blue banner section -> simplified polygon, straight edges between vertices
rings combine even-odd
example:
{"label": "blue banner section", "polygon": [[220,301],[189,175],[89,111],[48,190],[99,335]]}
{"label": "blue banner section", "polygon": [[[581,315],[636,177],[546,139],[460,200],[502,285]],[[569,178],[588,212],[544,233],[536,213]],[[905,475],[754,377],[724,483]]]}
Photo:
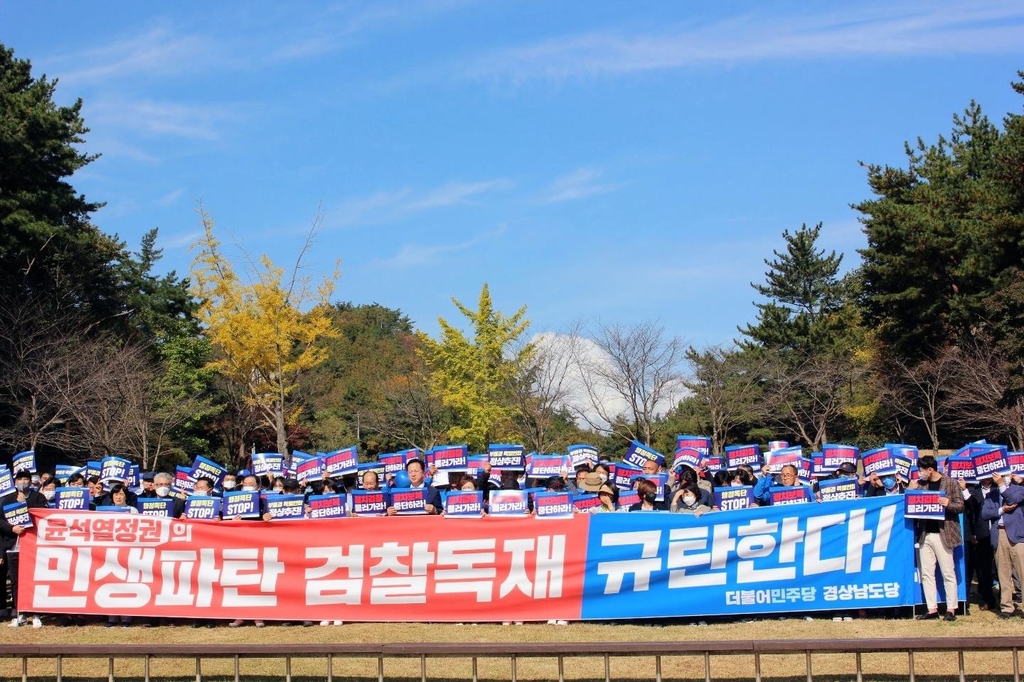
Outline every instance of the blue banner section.
{"label": "blue banner section", "polygon": [[582,615],[583,619],[611,619],[750,614],[904,606],[916,603],[920,587],[915,584],[913,523],[904,519],[902,496],[885,496],[850,501],[755,508],[695,516],[666,513],[632,514],[595,514],[590,519]]}

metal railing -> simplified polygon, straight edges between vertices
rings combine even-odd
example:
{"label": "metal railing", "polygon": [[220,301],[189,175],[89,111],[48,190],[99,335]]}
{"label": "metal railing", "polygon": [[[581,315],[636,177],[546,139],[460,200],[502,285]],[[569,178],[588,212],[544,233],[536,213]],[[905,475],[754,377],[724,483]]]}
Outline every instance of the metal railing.
{"label": "metal railing", "polygon": [[0,659],[21,659],[21,681],[29,682],[28,662],[35,659],[47,659],[55,662],[54,678],[59,682],[64,680],[63,664],[66,659],[107,659],[107,681],[115,682],[114,661],[121,659],[143,659],[143,680],[151,682],[151,661],[158,659],[194,660],[196,682],[203,681],[202,661],[206,659],[233,659],[234,680],[241,682],[240,662],[245,659],[283,659],[285,663],[285,681],[292,682],[292,659],[325,659],[325,680],[334,682],[334,659],[377,659],[377,682],[386,682],[384,663],[390,659],[419,659],[421,682],[428,682],[427,660],[431,658],[470,658],[472,682],[479,682],[479,659],[508,659],[511,682],[518,682],[517,661],[527,658],[557,659],[558,682],[565,682],[565,659],[603,659],[605,682],[612,682],[611,661],[615,658],[655,658],[654,682],[662,682],[662,658],[673,656],[703,657],[705,682],[712,681],[712,656],[749,656],[753,658],[755,680],[762,681],[762,655],[804,655],[807,681],[813,681],[812,654],[855,654],[855,679],[863,681],[863,654],[906,653],[910,682],[915,682],[915,653],[953,653],[957,655],[959,680],[967,680],[964,652],[1012,652],[1012,674],[1014,682],[1020,682],[1018,650],[1024,646],[1024,637],[925,638],[729,641],[490,643],[454,643],[288,644],[286,651],[272,651],[264,644],[167,645],[0,645]]}

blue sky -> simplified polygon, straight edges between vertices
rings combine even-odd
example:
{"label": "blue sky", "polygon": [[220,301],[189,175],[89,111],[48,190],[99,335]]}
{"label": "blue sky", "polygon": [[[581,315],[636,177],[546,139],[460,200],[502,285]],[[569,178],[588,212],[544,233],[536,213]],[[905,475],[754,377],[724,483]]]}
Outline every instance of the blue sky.
{"label": "blue sky", "polygon": [[324,221],[309,263],[311,274],[328,272],[342,259],[335,299],[400,307],[423,331],[437,333],[436,317],[458,318],[449,297],[473,304],[484,280],[506,314],[526,303],[534,332],[562,329],[577,318],[608,323],[660,319],[669,331],[698,346],[729,341],[754,315],[752,281],[759,281],[783,230],[823,221],[823,245],[845,253],[844,265],[854,265],[864,240],[850,205],[869,196],[861,161],[903,165],[903,141],[949,132],[951,116],[975,98],[994,120],[1023,108],[1008,84],[1024,66],[1024,3],[990,2],[519,2],[412,0],[404,2],[45,2],[0,1],[0,40],[59,83],[59,101],[83,97],[89,150],[104,155],[73,179],[90,200],[107,202],[94,221],[134,245],[146,230],[159,227],[165,267],[187,272],[197,231],[196,200],[201,198],[223,237],[285,265],[292,261],[319,206]]}

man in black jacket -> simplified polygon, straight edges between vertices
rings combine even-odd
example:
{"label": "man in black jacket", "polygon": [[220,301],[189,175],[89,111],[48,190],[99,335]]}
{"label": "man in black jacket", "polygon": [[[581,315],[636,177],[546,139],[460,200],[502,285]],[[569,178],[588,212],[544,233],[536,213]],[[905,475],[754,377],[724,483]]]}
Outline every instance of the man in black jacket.
{"label": "man in black jacket", "polygon": [[965,503],[964,525],[965,535],[964,541],[966,561],[966,582],[969,586],[972,578],[976,574],[978,586],[978,593],[983,603],[984,608],[994,612],[1000,608],[994,594],[993,582],[994,551],[990,540],[992,521],[983,518],[981,512],[985,497],[991,491],[992,478],[986,478],[976,485],[969,485],[964,495]]}
{"label": "man in black jacket", "polygon": [[[10,524],[4,516],[0,513],[0,556],[6,568],[11,587],[13,603],[11,627],[18,627],[25,624],[27,614],[17,612],[18,593],[19,545],[20,536],[28,529],[24,526]],[[45,497],[30,487],[31,481],[31,473],[23,470],[14,475],[15,491],[0,499],[0,508],[16,502],[25,502],[28,508],[48,508]],[[32,616],[31,621],[34,628],[42,627],[42,623],[38,616]]]}

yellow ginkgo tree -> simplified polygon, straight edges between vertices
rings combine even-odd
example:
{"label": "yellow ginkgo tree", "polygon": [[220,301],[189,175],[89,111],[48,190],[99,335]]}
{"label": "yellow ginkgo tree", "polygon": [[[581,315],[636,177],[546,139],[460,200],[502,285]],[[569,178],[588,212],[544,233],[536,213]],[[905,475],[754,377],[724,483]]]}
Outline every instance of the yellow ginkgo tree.
{"label": "yellow ginkgo tree", "polygon": [[197,314],[216,354],[210,365],[226,379],[242,388],[246,400],[256,411],[267,426],[275,431],[278,451],[288,456],[287,425],[294,421],[301,407],[292,397],[301,373],[326,360],[326,350],[316,343],[319,339],[337,336],[327,309],[337,276],[337,270],[314,288],[306,277],[299,277],[303,258],[315,234],[315,222],[286,281],[284,268],[275,266],[266,255],[250,268],[248,281],[243,281],[223,253],[214,232],[214,221],[201,205],[197,209],[205,233],[193,247],[197,251],[191,272],[193,293],[202,301]]}
{"label": "yellow ginkgo tree", "polygon": [[452,443],[465,443],[477,451],[503,438],[519,438],[512,421],[517,412],[512,397],[515,382],[519,380],[521,367],[536,353],[533,344],[517,344],[529,325],[525,305],[508,318],[494,308],[486,282],[482,287],[477,311],[471,310],[453,297],[452,302],[467,319],[473,329],[471,338],[442,318],[438,318],[441,334],[437,341],[420,332],[421,347],[419,351],[430,370],[430,391],[457,415],[457,423],[449,429],[448,436]]}

